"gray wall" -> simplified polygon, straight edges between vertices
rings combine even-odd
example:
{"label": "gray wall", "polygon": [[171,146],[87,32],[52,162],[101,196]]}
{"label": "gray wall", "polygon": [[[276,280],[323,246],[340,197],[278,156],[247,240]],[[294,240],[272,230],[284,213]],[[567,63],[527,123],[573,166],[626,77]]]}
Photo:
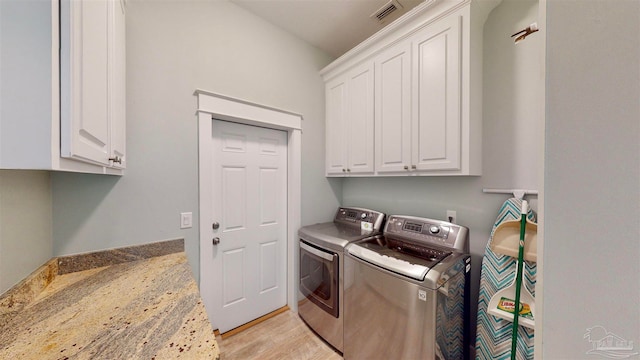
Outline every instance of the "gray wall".
{"label": "gray wall", "polygon": [[[634,342],[635,359],[640,348],[640,169],[640,1],[549,1],[547,7],[547,106],[545,144],[544,265],[544,308],[543,359],[581,359],[594,357],[586,354],[593,346],[584,336],[589,328],[600,326],[626,340]],[[591,340],[597,340],[605,336],[600,328],[592,334]]]}
{"label": "gray wall", "polygon": [[[538,12],[538,2],[506,0],[493,10],[486,21],[484,30],[483,89],[483,175],[479,177],[402,177],[380,178],[353,178],[344,180],[343,201],[345,205],[369,207],[391,214],[405,214],[446,220],[446,210],[456,210],[457,222],[470,228],[470,248],[472,256],[472,314],[477,312],[478,291],[482,257],[500,206],[510,195],[483,194],[482,188],[507,188],[536,189],[538,174],[538,152],[541,135],[542,115],[534,108],[539,105],[537,97],[543,85],[543,75],[540,71],[540,61],[536,54],[543,45],[543,39],[533,36],[515,46],[510,35],[536,21]],[[472,319],[472,333],[475,342],[476,315]],[[534,197],[530,199],[535,209],[536,201]]]}
{"label": "gray wall", "polygon": [[[196,99],[193,95],[194,90],[201,89],[303,114],[302,165],[302,224],[327,220],[340,202],[340,184],[324,179],[324,86],[318,71],[332,60],[327,55],[227,1],[170,1],[166,2],[133,0],[127,2],[127,170],[123,177],[57,173],[52,174],[54,220],[53,235],[55,256],[144,243],[174,238],[185,238],[186,251],[195,275],[199,276],[197,137]],[[186,230],[179,230],[179,212],[194,212],[194,227]]]}
{"label": "gray wall", "polygon": [[0,295],[23,279],[33,271],[52,257],[52,211],[50,177],[49,172],[39,171],[24,171],[0,170]]}
{"label": "gray wall", "polygon": [[[33,149],[38,146],[46,150],[50,144],[49,130],[42,128],[42,119],[51,118],[51,68],[49,59],[51,51],[51,4],[45,1],[21,2],[0,0],[0,162],[6,166],[14,166],[26,157],[42,166],[46,165],[46,153]],[[50,177],[48,172],[0,170],[0,294],[7,290],[52,257],[52,214]],[[20,136],[16,136],[15,123],[20,123],[25,130]],[[30,143],[23,140],[27,136],[35,141]],[[38,158],[33,155],[39,153],[45,156]],[[12,155],[7,155],[7,150],[11,150]],[[24,72],[31,76],[25,77]]]}
{"label": "gray wall", "polygon": [[[47,1],[12,1],[2,0],[0,4],[0,119],[0,163],[3,168],[25,168],[25,163],[40,168],[51,168],[50,156],[52,139],[50,131],[51,123],[47,124],[51,116],[52,103],[51,96],[51,3]],[[19,127],[14,126],[19,123]]]}

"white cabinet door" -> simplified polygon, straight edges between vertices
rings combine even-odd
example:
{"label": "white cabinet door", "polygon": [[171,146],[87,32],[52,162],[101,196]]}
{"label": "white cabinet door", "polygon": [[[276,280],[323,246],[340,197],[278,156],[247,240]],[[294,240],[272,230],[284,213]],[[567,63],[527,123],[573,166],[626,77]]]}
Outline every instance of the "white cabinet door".
{"label": "white cabinet door", "polygon": [[369,62],[351,71],[348,78],[348,91],[347,95],[348,111],[348,117],[346,122],[348,157],[348,162],[347,173],[373,173],[374,169],[374,107],[373,100],[374,96],[373,77],[373,63]]}
{"label": "white cabinet door", "polygon": [[373,140],[374,136],[373,105],[373,63],[366,63],[362,66],[357,67],[326,84],[326,167],[327,175],[343,175],[363,173],[373,173],[374,165],[373,161],[374,155]]}
{"label": "white cabinet door", "polygon": [[411,165],[411,43],[403,42],[377,55],[375,62],[375,158],[376,164],[375,168],[378,173],[407,171]]}
{"label": "white cabinet door", "polygon": [[413,40],[415,82],[413,92],[412,160],[418,171],[441,170],[459,170],[461,165],[461,33],[462,16],[449,16],[429,26],[416,35]]}
{"label": "white cabinet door", "polygon": [[345,131],[347,116],[347,107],[346,98],[347,86],[345,77],[336,80],[326,84],[326,168],[327,174],[342,174],[346,172],[347,162],[346,131]]}
{"label": "white cabinet door", "polygon": [[123,168],[125,125],[125,23],[123,3],[119,0],[66,1],[61,1],[61,79],[61,156],[103,165]]}
{"label": "white cabinet door", "polygon": [[112,166],[116,168],[126,168],[126,159],[125,155],[126,143],[126,62],[125,9],[123,0],[115,0],[110,8],[112,12],[112,35],[109,42],[110,54],[109,71],[111,83],[109,90],[110,126],[110,158],[114,159]]}
{"label": "white cabinet door", "polygon": [[65,1],[61,2],[63,21],[63,25],[61,42],[62,64],[61,84],[63,88],[61,113],[61,156],[74,158],[105,165],[109,164],[109,154],[108,91],[108,46],[109,2],[105,0],[95,1]]}

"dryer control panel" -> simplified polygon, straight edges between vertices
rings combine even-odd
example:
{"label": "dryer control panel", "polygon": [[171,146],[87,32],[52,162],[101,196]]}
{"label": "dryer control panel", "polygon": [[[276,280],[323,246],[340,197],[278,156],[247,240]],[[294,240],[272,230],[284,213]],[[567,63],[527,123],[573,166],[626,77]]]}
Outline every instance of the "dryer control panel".
{"label": "dryer control panel", "polygon": [[383,213],[373,210],[361,208],[349,207],[340,207],[337,212],[333,222],[336,222],[346,224],[352,224],[356,227],[360,227],[362,223],[370,223],[373,231],[380,231],[382,228],[385,215]]}

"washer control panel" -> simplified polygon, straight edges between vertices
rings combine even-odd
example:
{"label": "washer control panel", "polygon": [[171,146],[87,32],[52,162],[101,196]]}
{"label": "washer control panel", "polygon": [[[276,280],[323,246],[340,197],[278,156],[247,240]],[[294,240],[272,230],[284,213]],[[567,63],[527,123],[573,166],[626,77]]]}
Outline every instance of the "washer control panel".
{"label": "washer control panel", "polygon": [[462,226],[443,221],[431,219],[408,216],[391,215],[388,219],[384,231],[384,235],[402,239],[412,240],[418,242],[468,252],[468,229]]}

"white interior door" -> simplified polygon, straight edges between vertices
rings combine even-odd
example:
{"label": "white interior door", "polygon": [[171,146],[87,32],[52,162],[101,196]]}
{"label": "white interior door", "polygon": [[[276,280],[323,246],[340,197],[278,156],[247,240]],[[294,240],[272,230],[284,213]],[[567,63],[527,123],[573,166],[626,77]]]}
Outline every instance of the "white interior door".
{"label": "white interior door", "polygon": [[212,195],[213,221],[219,223],[219,227],[213,231],[214,237],[220,239],[211,252],[212,274],[203,274],[203,281],[214,285],[213,299],[204,299],[211,302],[212,320],[221,332],[225,332],[286,305],[287,235],[287,132],[222,121],[213,120]]}

